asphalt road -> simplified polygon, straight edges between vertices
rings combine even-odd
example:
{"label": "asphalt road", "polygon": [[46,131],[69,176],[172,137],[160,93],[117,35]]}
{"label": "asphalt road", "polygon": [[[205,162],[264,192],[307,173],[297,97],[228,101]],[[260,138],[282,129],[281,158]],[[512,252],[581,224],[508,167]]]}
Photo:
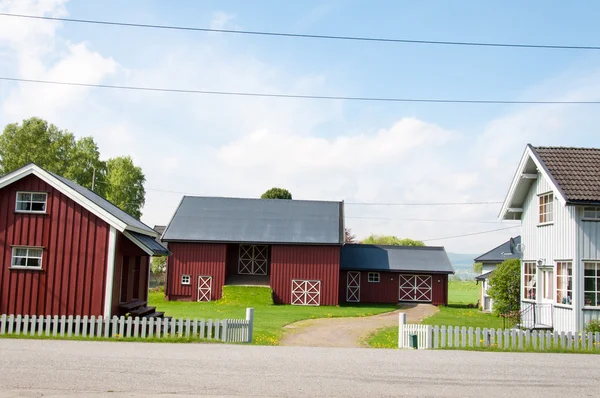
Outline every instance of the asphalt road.
{"label": "asphalt road", "polygon": [[582,396],[597,397],[600,393],[600,357],[595,355],[500,353],[446,351],[412,351],[360,349],[292,347],[263,347],[235,345],[127,343],[23,340],[1,339],[0,344],[0,397],[74,396],[93,397],[181,396],[344,397],[410,396],[415,397],[577,397]]}

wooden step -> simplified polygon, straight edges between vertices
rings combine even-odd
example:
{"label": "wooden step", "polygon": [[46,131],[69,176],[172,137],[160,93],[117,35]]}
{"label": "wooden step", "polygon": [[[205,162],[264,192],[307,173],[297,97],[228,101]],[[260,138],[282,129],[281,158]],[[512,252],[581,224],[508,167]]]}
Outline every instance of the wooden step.
{"label": "wooden step", "polygon": [[140,317],[146,314],[155,312],[156,308],[157,307],[149,307],[143,306],[129,312],[130,316],[135,317]]}
{"label": "wooden step", "polygon": [[119,306],[120,309],[127,312],[130,312],[140,307],[145,307],[147,303],[146,301],[140,300],[135,300],[130,302],[121,304]]}
{"label": "wooden step", "polygon": [[144,318],[163,318],[164,316],[164,312],[152,312],[150,313],[144,314],[144,315],[140,317]]}

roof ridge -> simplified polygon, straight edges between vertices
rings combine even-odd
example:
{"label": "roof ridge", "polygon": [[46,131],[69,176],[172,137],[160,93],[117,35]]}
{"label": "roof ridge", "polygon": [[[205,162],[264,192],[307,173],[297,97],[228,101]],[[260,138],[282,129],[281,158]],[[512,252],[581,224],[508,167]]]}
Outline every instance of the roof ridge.
{"label": "roof ridge", "polygon": [[213,199],[241,200],[271,201],[279,201],[302,202],[325,203],[335,203],[339,204],[345,202],[342,200],[331,200],[309,199],[284,199],[262,198],[251,198],[243,197],[221,196],[215,196],[193,195],[183,195],[183,198]]}

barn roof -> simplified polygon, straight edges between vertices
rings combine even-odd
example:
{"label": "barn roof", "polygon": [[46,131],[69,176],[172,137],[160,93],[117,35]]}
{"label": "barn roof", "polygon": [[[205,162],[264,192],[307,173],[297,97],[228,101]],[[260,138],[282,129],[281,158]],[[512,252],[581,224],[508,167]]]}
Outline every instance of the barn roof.
{"label": "barn roof", "polygon": [[231,242],[296,244],[318,244],[339,245],[343,244],[344,235],[343,216],[343,202],[272,199],[255,199],[212,197],[184,196],[171,221],[162,235],[162,241]]}
{"label": "barn roof", "polygon": [[430,247],[374,245],[354,244],[348,244],[342,247],[340,263],[342,270],[387,271],[412,272],[437,273],[454,274],[454,269],[443,247]]}
{"label": "barn roof", "polygon": [[[500,263],[508,259],[518,259],[522,256],[518,253],[511,253],[510,246],[510,240],[509,240],[480,256],[474,259],[475,262],[490,263]],[[521,235],[514,237],[515,244],[521,244]]]}

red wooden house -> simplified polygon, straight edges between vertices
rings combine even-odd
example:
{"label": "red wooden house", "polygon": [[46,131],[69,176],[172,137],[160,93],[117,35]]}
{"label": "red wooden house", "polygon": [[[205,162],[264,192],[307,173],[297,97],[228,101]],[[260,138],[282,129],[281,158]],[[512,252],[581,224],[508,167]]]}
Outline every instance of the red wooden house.
{"label": "red wooden house", "polygon": [[364,245],[344,245],[344,202],[197,197],[185,196],[160,239],[167,244],[173,255],[168,259],[166,293],[167,300],[188,300],[207,301],[221,299],[223,286],[227,284],[259,284],[271,286],[275,303],[302,305],[336,305],[342,302],[383,302],[396,303],[400,301],[429,302],[436,304],[447,304],[448,274],[454,272],[443,247],[405,248]]}
{"label": "red wooden house", "polygon": [[148,294],[149,258],[154,255],[167,255],[168,251],[154,240],[158,234],[152,229],[93,192],[69,180],[30,164],[0,178],[0,314],[113,316],[133,309],[127,306],[136,303],[142,313],[149,316],[162,315],[144,306]]}

